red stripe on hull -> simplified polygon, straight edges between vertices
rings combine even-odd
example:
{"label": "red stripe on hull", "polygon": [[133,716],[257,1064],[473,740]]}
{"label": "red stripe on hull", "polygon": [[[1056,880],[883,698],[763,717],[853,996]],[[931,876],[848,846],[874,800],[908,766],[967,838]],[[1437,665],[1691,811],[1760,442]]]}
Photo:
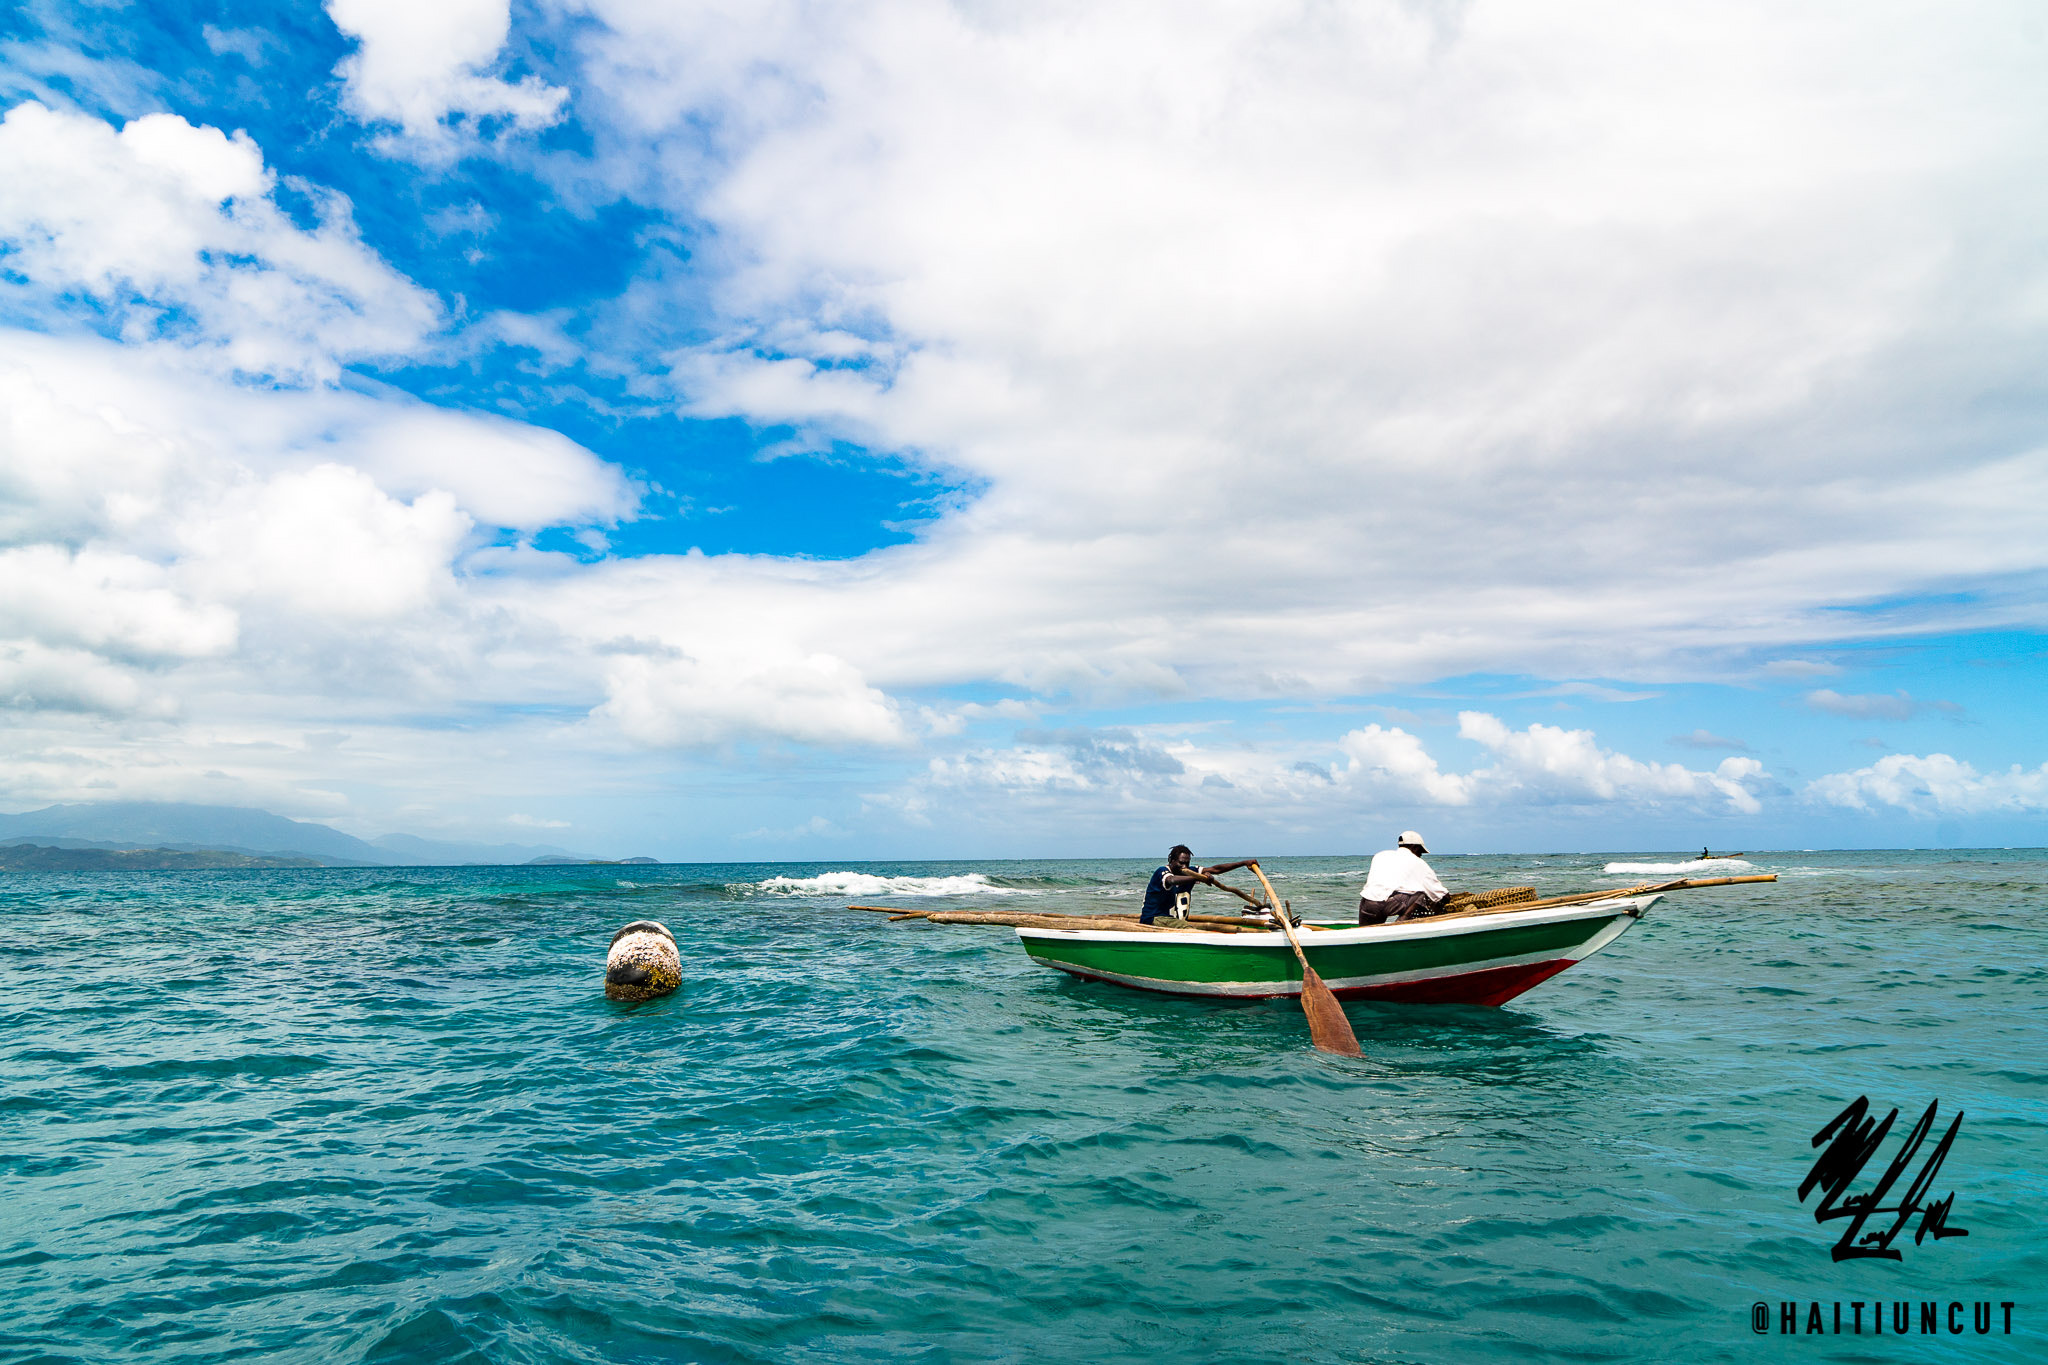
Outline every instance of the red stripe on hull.
{"label": "red stripe on hull", "polygon": [[1341,999],[1364,999],[1423,1004],[1468,1004],[1497,1007],[1575,964],[1570,958],[1487,969],[1467,974],[1412,982],[1332,989]]}

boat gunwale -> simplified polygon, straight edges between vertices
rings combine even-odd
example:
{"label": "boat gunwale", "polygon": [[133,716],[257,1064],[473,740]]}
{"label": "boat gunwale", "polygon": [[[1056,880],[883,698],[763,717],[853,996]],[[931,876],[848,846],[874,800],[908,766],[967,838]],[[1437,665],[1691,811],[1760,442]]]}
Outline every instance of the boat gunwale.
{"label": "boat gunwale", "polygon": [[[1363,943],[1409,942],[1505,928],[1563,923],[1585,918],[1610,917],[1619,912],[1639,918],[1663,893],[1620,895],[1598,901],[1526,911],[1504,910],[1437,923],[1430,918],[1393,925],[1359,925],[1302,936],[1302,945],[1306,950]],[[1102,929],[1057,929],[1019,926],[1014,929],[1020,940],[1082,941],[1160,944],[1163,936],[1157,933]],[[1286,946],[1288,938],[1277,930],[1262,932],[1230,931],[1176,931],[1166,940],[1177,944],[1244,948]]]}

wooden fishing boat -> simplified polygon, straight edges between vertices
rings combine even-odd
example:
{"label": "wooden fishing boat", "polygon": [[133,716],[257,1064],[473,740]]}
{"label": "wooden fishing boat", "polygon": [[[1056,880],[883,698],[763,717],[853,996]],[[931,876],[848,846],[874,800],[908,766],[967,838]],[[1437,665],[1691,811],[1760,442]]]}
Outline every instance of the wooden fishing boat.
{"label": "wooden fishing boat", "polygon": [[[1654,894],[1618,895],[1582,903],[1368,926],[1311,925],[1298,935],[1309,964],[1339,998],[1499,1006],[1614,942],[1660,897]],[[1015,930],[1033,961],[1077,976],[1175,995],[1248,998],[1298,997],[1302,988],[1301,966],[1281,932],[1177,932],[1020,927]]]}

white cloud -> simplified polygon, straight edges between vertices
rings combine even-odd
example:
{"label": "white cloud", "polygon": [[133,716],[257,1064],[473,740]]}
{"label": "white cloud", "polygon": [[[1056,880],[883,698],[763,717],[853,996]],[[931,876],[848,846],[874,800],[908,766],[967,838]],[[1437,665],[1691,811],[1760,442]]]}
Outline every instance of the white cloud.
{"label": "white cloud", "polygon": [[455,590],[449,567],[470,525],[447,492],[425,493],[408,504],[386,495],[365,473],[329,463],[231,491],[215,507],[182,527],[181,577],[224,599],[266,602],[275,608],[335,622],[357,623],[421,613],[440,595]]}
{"label": "white cloud", "polygon": [[[572,168],[700,224],[688,301],[713,300],[717,338],[669,356],[679,406],[868,442],[957,470],[988,490],[908,548],[794,576],[748,561],[708,581],[696,566],[650,564],[623,597],[618,580],[565,586],[554,620],[623,612],[633,634],[688,648],[663,592],[720,616],[741,604],[884,689],[1000,681],[1049,697],[1345,696],[1476,669],[1658,681],[1729,668],[1737,654],[1892,631],[1935,619],[1914,607],[1857,616],[1828,608],[2048,570],[2048,456],[2025,423],[1950,440],[1951,372],[1912,359],[1931,348],[1985,365],[2048,338],[2048,282],[2019,248],[2048,217],[2027,170],[2044,150],[2030,91],[1983,30],[1923,17],[1878,34],[1845,9],[1789,26],[1771,6],[1721,8],[1710,21],[1605,4],[1439,13],[1401,4],[1154,11],[1114,5],[985,15],[951,6],[647,5],[597,0],[568,52],[599,158]],[[1987,593],[1939,624],[2043,621],[2039,593]],[[1922,415],[1910,436],[1891,417],[1902,403]]]}
{"label": "white cloud", "polygon": [[1374,724],[1346,733],[1337,743],[1351,762],[1346,776],[1353,782],[1370,788],[1390,799],[1412,799],[1434,805],[1465,805],[1473,799],[1471,778],[1441,773],[1417,737],[1397,727],[1387,728]]}
{"label": "white cloud", "polygon": [[1907,720],[1914,712],[1914,700],[1904,692],[1893,695],[1869,694],[1842,694],[1830,689],[1818,689],[1807,694],[1804,701],[1809,708],[1826,713],[1859,719]]}
{"label": "white cloud", "polygon": [[1800,659],[1780,659],[1764,664],[1761,671],[1768,675],[1804,679],[1838,674],[1842,671],[1839,666],[1828,662]]}
{"label": "white cloud", "polygon": [[483,74],[497,59],[509,33],[509,0],[437,0],[424,4],[400,0],[327,0],[326,9],[339,30],[358,41],[357,51],[340,64],[351,109],[364,120],[397,124],[416,149],[447,153],[455,137],[448,120],[476,122],[500,118],[521,131],[545,127],[558,119],[568,93],[530,76],[514,82]]}
{"label": "white cloud", "polygon": [[0,708],[24,711],[60,711],[125,713],[147,708],[161,715],[171,710],[160,698],[154,701],[136,672],[82,650],[46,647],[35,641],[0,641]]}
{"label": "white cloud", "polygon": [[56,545],[35,545],[0,551],[0,638],[32,637],[53,646],[76,646],[135,659],[197,658],[224,653],[236,644],[237,616],[219,603],[198,603],[171,590],[163,567],[135,556],[90,549],[76,553]]}
{"label": "white cloud", "polygon": [[1647,763],[1599,747],[1592,732],[1534,724],[1515,732],[1493,715],[1469,711],[1459,713],[1459,734],[1493,751],[1496,765],[1475,774],[1473,780],[1492,790],[1496,800],[1507,797],[1540,803],[1576,804],[1621,801],[1651,806],[1666,802],[1724,807],[1748,815],[1762,808],[1748,784],[1764,776],[1763,765],[1754,758],[1729,757],[1712,772],[1693,771],[1678,764]]}
{"label": "white cloud", "polygon": [[[615,469],[555,434],[497,420],[429,409],[400,396],[242,387],[183,368],[159,351],[0,330],[0,702],[90,715],[179,716],[185,725],[262,716],[278,741],[349,715],[366,720],[496,703],[568,705],[577,717],[604,698],[599,658],[519,607],[520,583],[574,566],[562,557],[489,550],[472,527],[583,527],[632,512],[634,491]],[[133,736],[71,734],[48,751],[85,770],[130,746]],[[104,779],[138,791],[163,777],[118,767]],[[175,736],[157,733],[151,747],[177,748]],[[28,742],[17,724],[11,762]],[[70,786],[53,776],[52,799]]]}
{"label": "white cloud", "polygon": [[1334,743],[1343,760],[1333,763],[1317,747],[1208,744],[1127,730],[1024,733],[1015,747],[978,749],[931,761],[923,787],[970,790],[1032,805],[1085,797],[1114,808],[1257,810],[1263,818],[1331,818],[1333,813],[1430,807],[1496,810],[1545,805],[1600,807],[1633,815],[1662,810],[1754,814],[1762,808],[1755,791],[1768,780],[1760,761],[1733,757],[1706,773],[1671,764],[1645,763],[1600,747],[1590,731],[1569,731],[1539,724],[1515,731],[1485,712],[1460,715],[1460,735],[1489,749],[1493,762],[1467,773],[1446,773],[1414,734],[1375,724],[1348,732]]}
{"label": "white cloud", "polygon": [[205,24],[200,31],[209,50],[217,56],[234,54],[255,68],[264,66],[272,49],[284,46],[275,35],[261,28],[234,29]]}
{"label": "white cloud", "polygon": [[563,829],[571,827],[571,822],[563,820],[541,818],[521,813],[514,813],[506,818],[506,823],[523,828],[548,829]]}
{"label": "white cloud", "polygon": [[306,187],[322,218],[313,230],[297,227],[272,199],[275,181],[249,137],[191,124],[173,114],[150,114],[117,130],[98,119],[26,102],[0,119],[0,182],[34,189],[0,197],[0,239],[10,269],[47,297],[76,291],[101,304],[129,343],[158,341],[234,371],[295,380],[331,378],[344,362],[411,351],[440,320],[433,299],[383,263],[359,241],[345,198]]}
{"label": "white cloud", "polygon": [[1866,768],[1824,776],[1808,785],[1808,796],[1830,805],[1865,811],[1888,806],[1920,816],[2048,813],[2048,762],[2031,771],[2014,764],[2007,771],[1985,773],[1945,753],[1926,755],[1890,754]]}
{"label": "white cloud", "polygon": [[1582,697],[1590,700],[1609,703],[1624,703],[1655,699],[1661,694],[1650,691],[1630,691],[1583,681],[1570,681],[1516,695],[1520,698],[1555,696],[1560,697]]}
{"label": "white cloud", "polygon": [[759,828],[735,835],[736,839],[744,841],[805,841],[815,838],[844,839],[848,832],[826,817],[815,815],[808,819],[788,828]]}
{"label": "white cloud", "polygon": [[428,407],[399,395],[242,388],[195,377],[155,350],[145,356],[97,341],[58,339],[0,330],[0,541],[118,536],[169,545],[176,537],[163,533],[178,516],[201,514],[251,478],[342,462],[370,474],[388,493],[409,498],[436,491],[447,493],[480,525],[534,530],[557,525],[606,524],[634,514],[638,492],[618,470],[555,432],[491,417]]}
{"label": "white cloud", "polygon": [[608,523],[633,515],[638,491],[618,470],[555,431],[480,414],[452,412],[419,404],[386,403],[361,406],[351,440],[353,458],[388,490],[406,495],[445,490],[484,525],[533,530],[564,524]]}
{"label": "white cloud", "polygon": [[620,655],[609,662],[605,678],[607,698],[593,713],[638,743],[661,747],[702,747],[756,739],[785,740],[824,745],[900,745],[909,738],[897,705],[841,659],[823,654],[799,656],[759,647],[720,649],[698,658],[674,652]]}
{"label": "white cloud", "polygon": [[1925,711],[1938,711],[1952,716],[1961,715],[1962,708],[1953,702],[1941,700],[1928,701],[1917,699],[1904,690],[1891,694],[1843,694],[1830,689],[1820,689],[1807,693],[1804,703],[1812,710],[1854,719],[1907,720]]}

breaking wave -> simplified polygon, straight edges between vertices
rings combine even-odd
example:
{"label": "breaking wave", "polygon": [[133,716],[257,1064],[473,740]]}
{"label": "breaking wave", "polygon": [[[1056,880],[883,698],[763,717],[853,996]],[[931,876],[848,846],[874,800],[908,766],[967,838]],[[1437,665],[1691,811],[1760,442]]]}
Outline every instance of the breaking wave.
{"label": "breaking wave", "polygon": [[836,871],[803,878],[779,876],[735,888],[771,895],[797,897],[918,897],[1031,895],[1040,893],[995,885],[983,874],[976,873],[948,876],[886,876],[850,871]]}
{"label": "breaking wave", "polygon": [[1605,865],[1604,873],[1654,873],[1681,874],[1694,872],[1717,873],[1741,873],[1754,870],[1754,865],[1741,858],[1715,858],[1706,860],[1696,859],[1667,862],[1612,862]]}

